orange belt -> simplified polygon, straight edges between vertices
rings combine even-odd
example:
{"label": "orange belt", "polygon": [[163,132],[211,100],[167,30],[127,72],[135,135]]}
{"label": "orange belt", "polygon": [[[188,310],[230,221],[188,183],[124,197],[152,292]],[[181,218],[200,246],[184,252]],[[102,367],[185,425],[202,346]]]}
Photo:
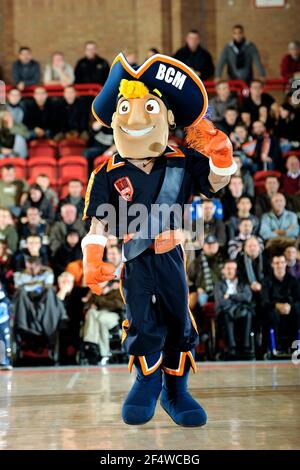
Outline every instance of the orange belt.
{"label": "orange belt", "polygon": [[[177,230],[173,230],[165,231],[156,236],[154,242],[148,246],[155,251],[155,254],[160,254],[165,253],[170,251],[177,245],[181,243],[182,236],[181,232],[178,228]],[[133,238],[134,234],[124,234],[124,243],[126,243]]]}

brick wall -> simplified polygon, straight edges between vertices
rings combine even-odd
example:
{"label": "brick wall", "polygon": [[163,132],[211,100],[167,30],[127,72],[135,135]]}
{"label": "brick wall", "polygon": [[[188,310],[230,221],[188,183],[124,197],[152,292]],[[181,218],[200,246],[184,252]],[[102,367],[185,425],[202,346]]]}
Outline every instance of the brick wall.
{"label": "brick wall", "polygon": [[254,8],[254,0],[35,0],[0,0],[0,65],[4,68],[6,79],[10,77],[11,63],[14,59],[20,45],[30,45],[36,58],[44,65],[54,50],[64,50],[67,60],[74,65],[78,57],[82,56],[83,43],[90,39],[98,41],[100,54],[111,60],[118,52],[126,47],[135,48],[141,63],[148,47],[156,47],[167,54],[179,48],[189,27],[200,29],[203,43],[211,52],[216,59],[225,42],[230,40],[231,25],[239,21],[245,25],[248,38],[254,40],[259,48],[269,76],[278,76],[278,64],[289,40],[297,37],[300,12],[300,2],[296,0],[288,0],[287,8],[282,9],[260,10]]}

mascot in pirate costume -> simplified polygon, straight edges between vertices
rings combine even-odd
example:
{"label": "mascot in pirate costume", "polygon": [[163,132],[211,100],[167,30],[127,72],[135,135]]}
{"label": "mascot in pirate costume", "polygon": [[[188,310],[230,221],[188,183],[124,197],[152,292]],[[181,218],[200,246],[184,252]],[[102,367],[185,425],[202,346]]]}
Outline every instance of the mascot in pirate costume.
{"label": "mascot in pirate costume", "polygon": [[[92,113],[100,123],[113,129],[117,153],[92,173],[86,194],[85,219],[91,219],[90,231],[82,241],[84,274],[87,284],[94,293],[101,295],[101,283],[114,279],[114,266],[104,261],[104,252],[107,238],[111,228],[104,207],[113,206],[117,212],[116,235],[123,239],[123,268],[120,277],[121,291],[126,308],[126,319],[123,323],[123,344],[129,355],[129,370],[136,366],[137,377],[122,407],[122,416],[125,423],[135,425],[146,423],[153,417],[159,395],[161,406],[176,424],[184,426],[203,426],[207,420],[206,411],[191,397],[187,385],[190,368],[195,372],[194,350],[198,337],[195,323],[188,307],[188,290],[182,249],[176,234],[176,228],[171,223],[168,229],[159,222],[149,238],[147,230],[154,220],[150,208],[155,204],[184,205],[196,190],[208,198],[228,184],[230,177],[236,170],[230,140],[205,118],[208,100],[203,84],[197,75],[183,63],[170,57],[158,54],[153,56],[138,68],[131,67],[120,53],[113,62],[108,79],[93,104]],[[121,199],[125,205],[128,219],[127,231],[132,219],[130,208],[135,204],[141,204],[149,211],[135,233],[120,233],[118,208]],[[168,146],[169,129],[177,125],[186,127],[187,149]]]}

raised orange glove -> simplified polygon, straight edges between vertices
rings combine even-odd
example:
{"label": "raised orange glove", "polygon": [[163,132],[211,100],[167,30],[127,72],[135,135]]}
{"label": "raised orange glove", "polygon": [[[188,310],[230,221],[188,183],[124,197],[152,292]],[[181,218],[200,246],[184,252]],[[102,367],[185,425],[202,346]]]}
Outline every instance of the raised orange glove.
{"label": "raised orange glove", "polygon": [[101,235],[86,235],[83,239],[81,244],[83,253],[83,269],[85,281],[87,285],[92,291],[94,294],[101,295],[102,290],[99,284],[103,282],[112,280],[116,277],[114,273],[115,269],[115,265],[103,261],[104,250],[107,239]]}
{"label": "raised orange glove", "polygon": [[186,141],[188,146],[198,151],[209,158],[210,167],[214,174],[221,176],[230,175],[235,173],[237,169],[237,166],[233,159],[233,151],[231,142],[225,133],[215,128],[213,124],[208,119],[203,119],[195,126],[191,126],[186,129]]}

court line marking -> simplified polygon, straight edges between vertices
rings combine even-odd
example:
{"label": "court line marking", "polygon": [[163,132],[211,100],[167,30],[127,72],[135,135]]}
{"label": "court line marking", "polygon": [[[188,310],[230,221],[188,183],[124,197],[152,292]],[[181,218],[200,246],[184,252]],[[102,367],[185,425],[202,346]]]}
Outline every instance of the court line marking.
{"label": "court line marking", "polygon": [[66,386],[66,389],[72,389],[74,386],[76,382],[80,376],[80,372],[75,372],[77,373],[73,373],[73,374],[68,382]]}

